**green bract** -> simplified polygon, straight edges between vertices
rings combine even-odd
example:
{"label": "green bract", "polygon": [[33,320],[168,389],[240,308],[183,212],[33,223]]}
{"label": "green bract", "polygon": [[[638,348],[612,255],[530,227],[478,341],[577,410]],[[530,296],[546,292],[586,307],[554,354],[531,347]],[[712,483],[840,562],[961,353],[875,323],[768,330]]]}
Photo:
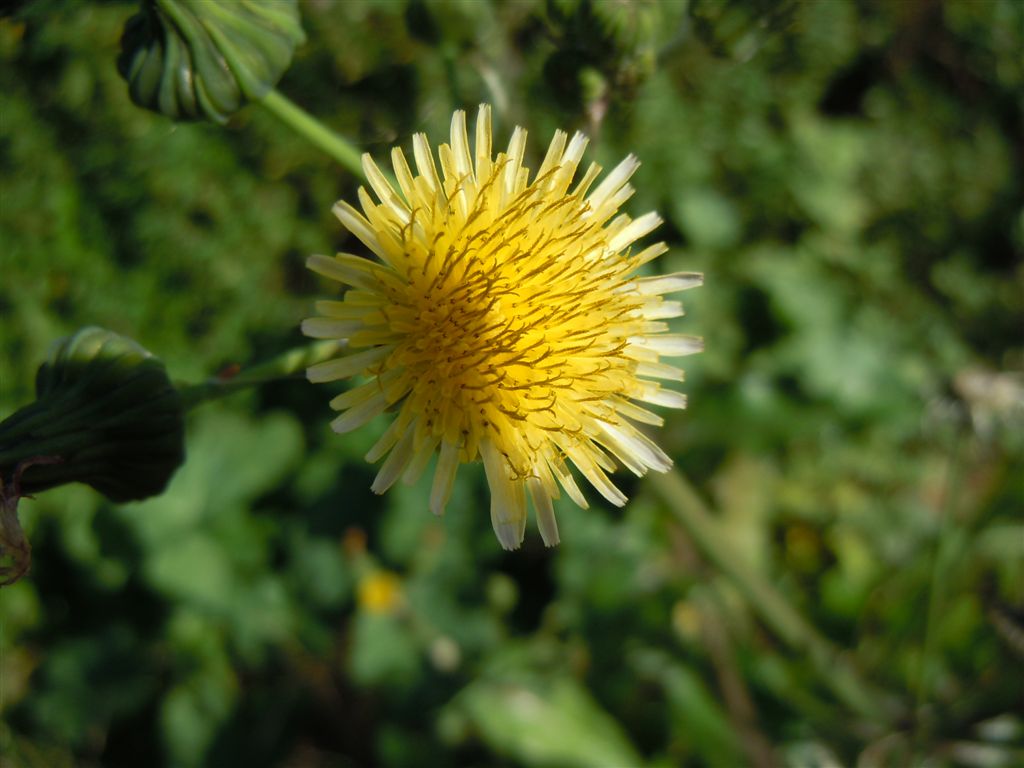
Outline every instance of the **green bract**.
{"label": "green bract", "polygon": [[143,0],[141,10],[126,23],[117,67],[128,82],[131,98],[137,104],[178,120],[207,119],[221,123],[248,101],[261,99],[277,82],[290,64],[295,47],[305,41],[296,0],[233,0],[229,2],[214,2],[210,0]]}
{"label": "green bract", "polygon": [[70,482],[85,482],[115,502],[143,499],[161,492],[184,458],[184,411],[179,393],[172,385],[162,362],[134,341],[101,328],[88,327],[55,344],[47,361],[39,369],[36,380],[37,400],[0,423],[0,474],[9,489],[14,482],[23,495]]}

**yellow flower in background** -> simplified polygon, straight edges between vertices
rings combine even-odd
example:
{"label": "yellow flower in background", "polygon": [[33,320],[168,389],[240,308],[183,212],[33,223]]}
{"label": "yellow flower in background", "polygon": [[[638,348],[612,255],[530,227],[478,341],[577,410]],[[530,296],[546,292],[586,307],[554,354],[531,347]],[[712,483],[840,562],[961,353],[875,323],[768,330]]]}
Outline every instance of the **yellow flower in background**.
{"label": "yellow flower in background", "polygon": [[371,463],[386,457],[371,489],[382,494],[400,478],[413,483],[437,453],[429,506],[438,515],[445,509],[459,464],[482,458],[491,493],[491,521],[502,547],[515,550],[523,541],[529,495],[546,545],[559,542],[552,501],[563,490],[582,508],[588,505],[569,469],[570,462],[610,502],[621,507],[627,499],[607,476],[620,463],[638,475],[670,469],[671,459],[634,424],[662,425],[663,419],[637,403],[684,408],[685,396],[660,384],[658,380],[682,381],[683,372],[661,360],[701,351],[700,338],[670,333],[665,320],[682,315],[682,304],[662,297],[701,284],[702,276],[691,272],[640,278],[639,268],[668,250],[663,242],[636,251],[630,246],[662,223],[655,212],[633,219],[618,210],[634,192],[628,181],[640,163],[630,155],[594,187],[601,170],[595,163],[572,185],[588,139],[557,131],[533,180],[523,162],[527,131],[516,127],[507,150],[492,158],[490,107],[480,107],[471,149],[464,111],[453,114],[450,143],[439,146],[440,176],[425,135],[413,136],[415,176],[399,148],[391,150],[398,192],[366,154],[362,165],[378,202],[363,188],[359,192],[362,213],[342,200],[333,209],[340,220],[377,258],[347,254],[310,257],[308,267],[349,287],[342,300],[317,302],[319,316],[302,323],[307,336],[347,340],[349,354],[308,368],[308,379],[317,383],[362,376],[362,382],[330,401],[340,415],[331,423],[335,432],[350,432],[393,406],[395,419],[366,457]]}
{"label": "yellow flower in background", "polygon": [[392,612],[400,605],[402,598],[401,579],[391,572],[380,570],[374,570],[363,577],[359,582],[357,588],[357,600],[359,606],[370,613],[379,614],[387,614]]}

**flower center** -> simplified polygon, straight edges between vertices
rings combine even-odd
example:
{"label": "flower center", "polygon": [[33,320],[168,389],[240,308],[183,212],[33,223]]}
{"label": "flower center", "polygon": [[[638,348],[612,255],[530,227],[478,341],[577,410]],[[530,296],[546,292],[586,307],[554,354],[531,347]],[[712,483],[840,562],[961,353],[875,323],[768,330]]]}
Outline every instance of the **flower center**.
{"label": "flower center", "polygon": [[[570,197],[571,205],[540,211],[530,223],[530,234],[502,229],[507,219],[519,223],[527,213],[517,209],[512,216],[472,216],[454,237],[438,238],[431,249],[410,237],[405,246],[416,253],[402,295],[395,295],[387,313],[391,328],[404,336],[383,367],[402,371],[411,405],[430,434],[459,444],[466,459],[475,458],[481,439],[492,438],[508,448],[506,455],[516,475],[530,476],[540,448],[550,445],[551,434],[570,435],[580,432],[584,413],[615,420],[616,416],[605,401],[609,393],[622,391],[629,363],[622,355],[639,299],[621,288],[623,275],[631,270],[630,260],[617,254],[607,257],[604,230],[585,218],[585,207]],[[525,193],[512,207],[526,209],[530,200]]]}

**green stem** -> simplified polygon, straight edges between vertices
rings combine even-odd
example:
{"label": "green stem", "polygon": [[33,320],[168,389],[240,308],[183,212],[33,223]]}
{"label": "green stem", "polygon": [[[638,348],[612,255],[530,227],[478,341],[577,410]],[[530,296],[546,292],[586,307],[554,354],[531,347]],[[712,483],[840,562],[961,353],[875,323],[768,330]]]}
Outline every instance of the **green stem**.
{"label": "green stem", "polygon": [[332,157],[359,178],[366,179],[362,168],[361,153],[355,146],[329,129],[307,112],[276,90],[272,89],[259,102],[262,106],[295,131]]}
{"label": "green stem", "polygon": [[179,386],[179,391],[184,407],[189,409],[207,401],[220,398],[250,387],[270,382],[303,377],[305,369],[311,365],[329,359],[337,354],[341,348],[338,341],[321,341],[283,353],[272,359],[246,369],[231,377],[217,376],[196,384]]}
{"label": "green stem", "polygon": [[947,570],[952,557],[954,537],[949,535],[949,526],[952,522],[960,478],[960,455],[962,442],[959,432],[954,438],[948,466],[943,501],[939,511],[938,535],[932,557],[929,585],[929,594],[920,664],[918,671],[915,700],[915,757],[920,757],[927,729],[926,712],[931,680],[931,664],[935,643],[935,631],[945,591]]}
{"label": "green stem", "polygon": [[710,510],[680,471],[674,470],[665,474],[652,474],[648,482],[670,507],[704,557],[730,580],[768,627],[795,651],[807,654],[824,682],[845,705],[868,721],[892,722],[897,713],[891,701],[862,680],[842,652],[814,629],[790,603],[758,573],[752,570],[743,556],[733,549]]}

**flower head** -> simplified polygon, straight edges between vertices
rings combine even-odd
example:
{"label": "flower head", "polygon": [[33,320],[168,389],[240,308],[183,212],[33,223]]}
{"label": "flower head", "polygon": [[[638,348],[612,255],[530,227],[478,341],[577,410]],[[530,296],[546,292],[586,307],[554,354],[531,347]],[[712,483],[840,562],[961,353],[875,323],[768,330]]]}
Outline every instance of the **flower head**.
{"label": "flower head", "polygon": [[357,599],[360,607],[372,614],[390,614],[400,605],[402,598],[402,584],[400,578],[392,572],[381,570],[373,570],[360,579],[357,589]]}
{"label": "flower head", "polygon": [[391,151],[398,192],[366,154],[363,167],[377,200],[364,189],[358,191],[362,212],[342,201],[333,212],[377,259],[348,254],[310,257],[309,268],[350,287],[341,300],[317,302],[318,317],[304,321],[303,331],[311,337],[346,339],[350,353],[307,369],[313,383],[363,376],[364,380],[330,402],[341,414],[331,423],[336,432],[349,432],[390,408],[397,411],[392,423],[365,457],[372,462],[386,457],[371,488],[381,494],[400,478],[413,483],[437,453],[429,506],[436,515],[444,511],[459,463],[482,459],[491,494],[491,520],[502,547],[513,550],[523,542],[529,495],[546,545],[559,542],[552,501],[563,490],[582,508],[588,505],[569,468],[570,463],[611,503],[622,506],[627,499],[607,476],[619,462],[638,475],[669,469],[672,460],[634,424],[662,424],[662,418],[637,403],[683,408],[686,398],[657,380],[683,380],[682,371],[660,360],[702,350],[700,338],[669,333],[665,320],[682,314],[682,306],[661,296],[701,284],[701,276],[692,272],[641,278],[640,267],[668,250],[663,242],[638,250],[630,246],[661,224],[655,212],[634,219],[617,211],[634,191],[627,182],[639,164],[631,155],[595,186],[601,170],[595,163],[572,185],[588,139],[557,131],[533,180],[523,162],[527,131],[516,127],[507,150],[492,158],[490,108],[481,105],[472,149],[463,111],[452,116],[451,143],[439,146],[440,175],[425,135],[414,136],[415,176],[400,149]]}

